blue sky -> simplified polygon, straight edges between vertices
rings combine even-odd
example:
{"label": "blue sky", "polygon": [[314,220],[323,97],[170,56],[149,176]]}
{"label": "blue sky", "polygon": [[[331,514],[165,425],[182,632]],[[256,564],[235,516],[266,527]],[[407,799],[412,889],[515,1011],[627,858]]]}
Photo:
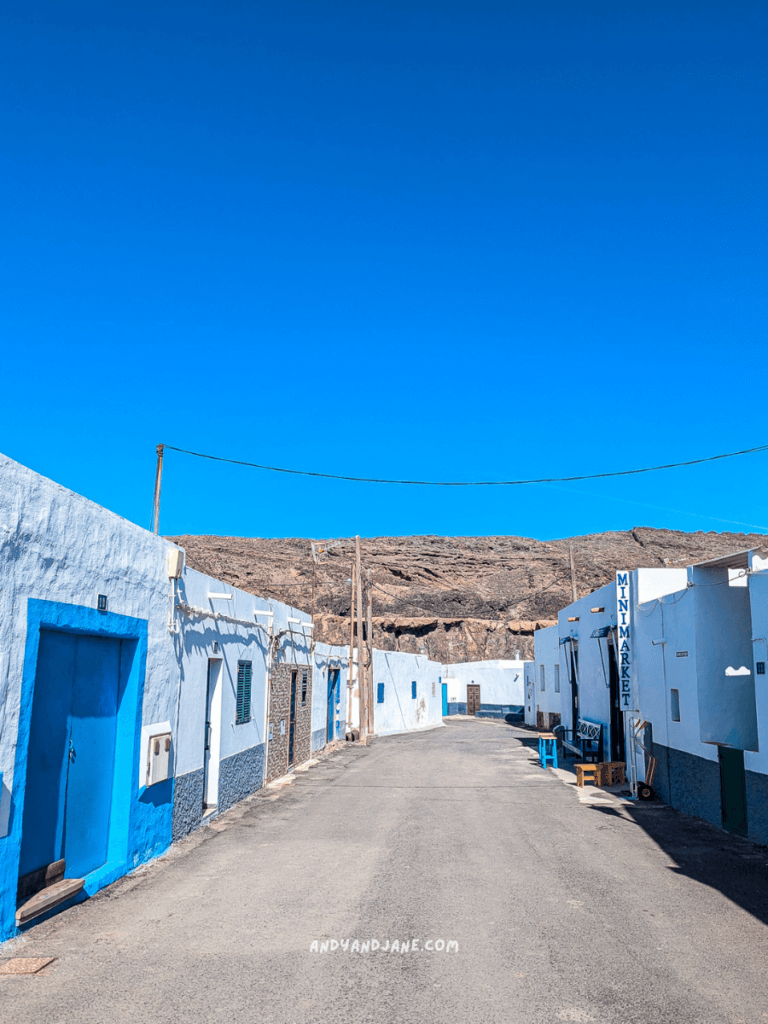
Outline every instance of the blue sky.
{"label": "blue sky", "polygon": [[[150,524],[156,443],[281,466],[363,476],[469,480],[572,475],[690,459],[768,442],[762,393],[766,350],[766,5],[757,3],[601,2],[258,2],[32,3],[5,7],[2,70],[3,364],[0,451],[145,526]],[[699,531],[768,527],[767,454],[616,481],[506,489],[415,489],[283,477],[167,453],[161,531],[247,535],[512,534],[546,538],[647,525]]]}

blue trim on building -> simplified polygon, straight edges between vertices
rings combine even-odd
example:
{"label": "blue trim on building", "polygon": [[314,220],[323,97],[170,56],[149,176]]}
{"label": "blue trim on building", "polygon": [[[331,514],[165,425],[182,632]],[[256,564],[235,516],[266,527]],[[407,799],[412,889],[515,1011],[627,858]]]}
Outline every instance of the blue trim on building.
{"label": "blue trim on building", "polygon": [[317,729],[312,732],[311,741],[311,751],[314,752],[321,750],[325,747],[327,731],[324,727],[320,729]]}
{"label": "blue trim on building", "polygon": [[15,923],[16,896],[34,687],[41,628],[135,642],[130,665],[121,668],[119,700],[116,723],[114,772],[106,862],[86,876],[84,892],[88,897],[142,863],[164,852],[171,843],[172,823],[173,779],[149,788],[139,787],[137,777],[148,640],[148,625],[146,620],[74,605],[30,599],[27,603],[27,631],[21,689],[15,765],[8,834],[0,840],[0,942],[18,932]]}
{"label": "blue trim on building", "polygon": [[481,704],[480,710],[477,713],[477,717],[503,719],[510,722],[515,721],[522,721],[524,716],[524,708],[520,705],[505,705]]}
{"label": "blue trim on building", "polygon": [[458,714],[467,715],[467,706],[466,702],[449,702],[447,705],[447,715],[449,716]]}
{"label": "blue trim on building", "polygon": [[722,818],[719,763],[692,754],[654,742],[653,750],[658,762],[653,784],[655,790],[664,802],[686,814],[702,818],[718,827],[722,827]]}
{"label": "blue trim on building", "polygon": [[204,768],[175,777],[172,831],[172,839],[175,843],[200,827],[203,815],[204,787]]}

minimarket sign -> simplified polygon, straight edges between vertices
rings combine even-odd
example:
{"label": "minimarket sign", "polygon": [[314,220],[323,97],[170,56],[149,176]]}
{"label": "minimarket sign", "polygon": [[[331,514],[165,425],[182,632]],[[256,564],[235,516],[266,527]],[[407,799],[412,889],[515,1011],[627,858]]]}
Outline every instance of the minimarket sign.
{"label": "minimarket sign", "polygon": [[621,710],[632,712],[636,711],[631,675],[632,654],[630,628],[630,573],[626,571],[619,571],[616,575],[617,623],[618,662],[619,668],[619,705]]}

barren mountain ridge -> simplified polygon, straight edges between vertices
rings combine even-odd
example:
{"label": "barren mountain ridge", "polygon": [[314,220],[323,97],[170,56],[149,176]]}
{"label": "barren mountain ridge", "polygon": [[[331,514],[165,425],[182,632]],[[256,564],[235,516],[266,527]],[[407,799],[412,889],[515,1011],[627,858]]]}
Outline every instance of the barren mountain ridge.
{"label": "barren mountain ridge", "polygon": [[[422,652],[445,663],[493,658],[532,657],[534,628],[553,623],[559,610],[571,601],[569,547],[573,545],[577,596],[583,596],[610,581],[619,569],[686,565],[765,543],[765,535],[704,532],[693,533],[638,527],[628,531],[589,535],[544,542],[522,537],[451,537],[429,536],[361,538],[363,573],[372,583],[374,644],[382,649]],[[271,539],[212,536],[181,536],[169,538],[186,549],[188,565],[251,593],[284,602],[316,617],[315,639],[340,645],[349,643],[350,584],[355,552],[355,538],[329,541],[315,563],[309,539]]]}

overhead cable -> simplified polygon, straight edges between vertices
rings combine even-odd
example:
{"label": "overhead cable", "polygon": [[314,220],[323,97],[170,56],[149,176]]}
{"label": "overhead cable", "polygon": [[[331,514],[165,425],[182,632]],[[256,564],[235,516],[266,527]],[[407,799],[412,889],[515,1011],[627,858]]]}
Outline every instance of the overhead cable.
{"label": "overhead cable", "polygon": [[680,462],[627,470],[549,478],[538,478],[511,480],[459,481],[435,481],[400,479],[368,478],[293,469],[262,464],[207,454],[184,449],[170,445],[162,445],[167,449],[201,458],[268,471],[294,475],[353,482],[396,485],[458,487],[491,486],[511,486],[565,482],[570,482],[626,476],[695,465],[738,456],[768,451],[768,443],[748,449]]}

